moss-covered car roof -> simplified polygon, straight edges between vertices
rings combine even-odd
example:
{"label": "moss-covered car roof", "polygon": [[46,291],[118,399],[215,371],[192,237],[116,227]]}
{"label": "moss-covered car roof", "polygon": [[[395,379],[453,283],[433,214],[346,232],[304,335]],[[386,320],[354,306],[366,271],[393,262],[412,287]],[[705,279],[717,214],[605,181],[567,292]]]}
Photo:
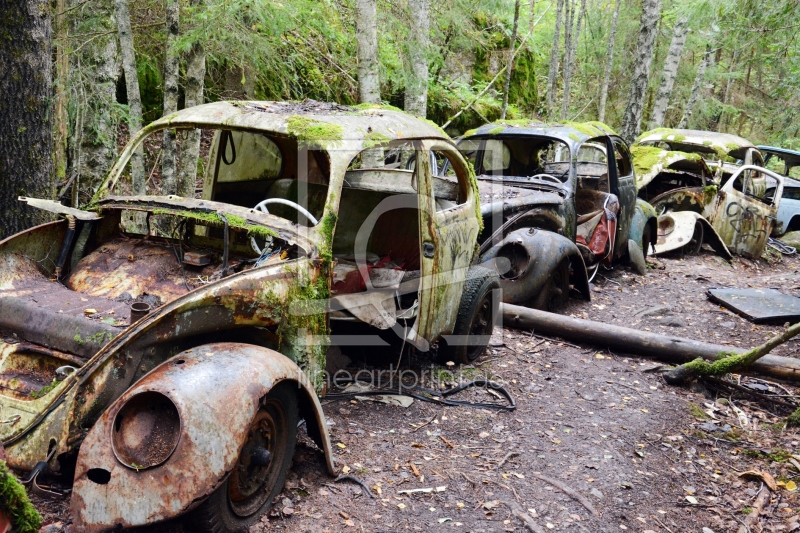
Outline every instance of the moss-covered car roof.
{"label": "moss-covered car roof", "polygon": [[433,122],[411,116],[394,107],[371,104],[348,106],[307,100],[300,102],[243,101],[227,101],[205,104],[181,110],[151,123],[147,129],[153,130],[169,126],[179,128],[204,127],[213,128],[226,127],[282,133],[302,140],[315,141],[363,140],[367,145],[402,138],[437,138],[449,140],[448,136]]}
{"label": "moss-covered car roof", "polygon": [[697,130],[662,128],[658,128],[643,133],[637,139],[635,144],[648,144],[662,141],[672,144],[690,145],[709,148],[719,155],[739,155],[730,153],[744,149],[756,147],[749,141],[736,135],[730,134]]}
{"label": "moss-covered car roof", "polygon": [[568,122],[550,124],[529,120],[500,120],[466,132],[462,138],[494,136],[499,135],[522,135],[545,136],[559,139],[570,145],[578,144],[586,140],[596,137],[608,135],[616,135],[613,129],[607,125],[597,121],[585,122]]}

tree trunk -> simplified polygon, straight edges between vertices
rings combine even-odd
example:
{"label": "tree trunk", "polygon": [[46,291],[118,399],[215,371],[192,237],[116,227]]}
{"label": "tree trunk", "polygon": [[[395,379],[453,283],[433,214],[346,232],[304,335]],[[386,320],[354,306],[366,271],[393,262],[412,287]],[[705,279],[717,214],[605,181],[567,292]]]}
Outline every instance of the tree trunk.
{"label": "tree trunk", "polygon": [[600,99],[598,107],[598,120],[603,123],[605,119],[608,91],[613,65],[613,59],[620,7],[622,0],[616,0],[608,44],[606,58],[603,81],[601,87]]}
{"label": "tree trunk", "polygon": [[682,52],[685,44],[688,31],[688,17],[683,17],[676,22],[673,30],[673,34],[667,56],[665,60],[663,73],[653,109],[650,124],[650,129],[660,127],[664,125],[664,120],[671,94],[677,74]]}
{"label": "tree trunk", "polygon": [[64,11],[67,7],[67,0],[57,0],[55,6],[58,14],[54,21],[55,35],[55,61],[54,100],[54,118],[55,122],[54,131],[54,182],[61,189],[57,196],[60,200],[68,190],[67,182],[68,148],[68,125],[69,121],[68,108],[69,56],[67,42],[69,34],[69,28]]}
{"label": "tree trunk", "polygon": [[51,23],[49,5],[35,0],[3,1],[0,5],[0,18],[3,22],[3,32],[0,36],[0,62],[3,72],[0,76],[0,185],[0,238],[13,234],[46,220],[42,212],[28,207],[18,201],[17,196],[48,198],[54,197],[54,188],[52,158],[53,138],[51,105],[52,89]]}
{"label": "tree trunk", "polygon": [[646,95],[649,75],[653,54],[660,7],[660,0],[643,0],[640,31],[639,32],[636,54],[633,63],[633,73],[627,103],[622,122],[621,135],[628,143],[633,142],[640,131],[640,126]]}
{"label": "tree trunk", "polygon": [[[164,73],[163,116],[167,116],[177,111],[178,93],[179,58],[174,49],[174,45],[179,35],[179,0],[167,0],[166,19],[167,38],[166,43],[166,55]],[[176,133],[174,129],[163,130],[162,151],[162,168],[161,195],[177,194],[176,180]]]}
{"label": "tree trunk", "polygon": [[225,98],[235,100],[252,100],[255,96],[255,76],[252,67],[245,65],[232,65],[231,63],[225,72],[225,78],[224,82],[225,92]]}
{"label": "tree trunk", "polygon": [[[699,357],[711,360],[718,360],[733,354],[745,353],[745,349],[726,346],[709,344],[689,339],[665,335],[561,315],[509,304],[501,304],[501,310],[504,326],[521,329],[532,329],[535,333],[560,337],[569,341],[605,348],[615,349],[622,352],[655,358],[670,363],[682,363],[693,360]],[[759,374],[776,378],[796,381],[800,380],[800,361],[792,358],[772,355],[766,355],[753,363],[750,370]]]}
{"label": "tree trunk", "polygon": [[[569,89],[569,69],[571,64],[573,25],[573,8],[574,10],[573,0],[565,0],[564,41],[564,54],[562,76],[562,87],[564,92]],[[564,108],[564,103],[568,98],[567,94],[562,94],[561,119],[565,120],[565,116],[566,112]]]}
{"label": "tree trunk", "polygon": [[689,99],[684,110],[684,113],[678,128],[686,128],[701,90],[705,76],[705,72],[711,60],[711,47],[707,45],[703,59],[699,65],[694,83],[690,95]]}
{"label": "tree trunk", "polygon": [[[178,195],[183,197],[194,198],[196,185],[201,135],[199,129],[183,130],[182,135],[178,185]],[[198,42],[193,45],[187,55],[186,81],[184,89],[185,99],[185,108],[191,107],[202,104],[204,100],[203,92],[206,67],[205,60],[205,52],[202,44]],[[202,0],[192,0],[191,5],[199,5]]]}
{"label": "tree trunk", "polygon": [[558,64],[560,45],[559,40],[562,15],[565,0],[558,0],[553,42],[551,53],[548,77],[546,104],[546,114],[548,119],[552,119],[553,108],[555,101],[555,93],[556,81],[558,73]]}
{"label": "tree trunk", "polygon": [[377,30],[377,0],[356,0],[356,30],[358,65],[359,101],[363,103],[380,103],[380,95]]}
{"label": "tree trunk", "polygon": [[[181,151],[178,181],[178,195],[187,198],[194,198],[197,181],[197,162],[200,157],[200,130],[184,130],[181,134]],[[186,85],[183,90],[186,103],[184,107],[193,107],[203,103],[203,86],[206,75],[206,54],[202,44],[196,42],[187,55],[186,62]],[[196,0],[192,4],[200,3]]]}
{"label": "tree trunk", "polygon": [[[142,104],[139,86],[133,37],[132,33],[128,0],[115,0],[115,9],[116,13],[123,73],[125,77],[127,99],[129,110],[129,130],[131,139],[142,127]],[[131,156],[130,163],[133,193],[139,195],[145,194],[145,177],[143,147],[140,145]]]}
{"label": "tree trunk", "polygon": [[516,0],[515,7],[512,32],[510,40],[505,80],[503,94],[503,102],[501,112],[501,119],[505,119],[508,105],[509,93],[511,79],[513,67],[513,60],[517,37],[520,9],[520,0]]}
{"label": "tree trunk", "polygon": [[120,63],[116,19],[113,2],[109,0],[90,0],[81,6],[80,16],[75,18],[73,32],[77,34],[90,34],[81,41],[71,43],[75,50],[72,54],[70,68],[71,84],[77,96],[69,104],[75,108],[76,124],[71,140],[73,149],[71,174],[73,206],[78,207],[89,202],[108,173],[117,156],[117,119],[114,111],[117,101],[116,89],[120,74]]}
{"label": "tree trunk", "polygon": [[429,36],[429,0],[407,0],[410,13],[410,37],[408,43],[409,68],[406,80],[404,103],[404,109],[408,113],[425,119],[427,112],[428,68]]}
{"label": "tree trunk", "polygon": [[576,61],[581,31],[582,21],[585,16],[586,0],[581,0],[581,5],[574,34],[570,39],[569,65],[565,66],[564,83],[564,92],[562,104],[562,119],[567,121],[568,117],[571,95],[570,91],[571,87],[571,82],[575,72]]}

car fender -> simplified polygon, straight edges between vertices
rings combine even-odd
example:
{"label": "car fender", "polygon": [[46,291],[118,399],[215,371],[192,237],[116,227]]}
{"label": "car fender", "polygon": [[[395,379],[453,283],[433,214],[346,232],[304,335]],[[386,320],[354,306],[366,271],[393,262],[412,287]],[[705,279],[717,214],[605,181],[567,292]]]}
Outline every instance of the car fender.
{"label": "car fender", "polygon": [[637,198],[633,217],[628,238],[641,247],[643,234],[645,227],[650,227],[650,244],[654,247],[657,243],[657,235],[658,227],[657,222],[658,218],[657,213],[651,204],[640,198]]}
{"label": "car fender", "polygon": [[[262,398],[279,382],[290,381],[296,383],[301,418],[305,418],[309,435],[325,453],[328,471],[333,475],[335,471],[324,414],[309,379],[295,363],[280,353],[258,346],[236,343],[217,343],[203,345],[178,354],[156,367],[116,400],[103,414],[87,435],[80,449],[76,468],[71,506],[76,531],[100,531],[111,528],[140,526],[173,517],[192,509],[218,488],[235,466],[252,420],[258,409]],[[180,415],[180,435],[176,447],[167,460],[159,465],[139,470],[118,460],[112,448],[112,432],[116,415],[131,398],[149,390],[161,393],[171,400]],[[97,483],[98,471],[107,483]]]}
{"label": "car fender", "polygon": [[732,255],[723,241],[708,221],[701,215],[692,211],[667,212],[658,218],[659,235],[654,254],[656,255],[679,249],[688,243],[692,238],[695,226],[698,222],[703,225],[703,242],[707,243],[720,255],[728,260],[732,259]]}
{"label": "car fender", "polygon": [[[556,266],[565,258],[569,258],[572,266],[571,283],[586,299],[590,300],[588,277],[583,259],[577,246],[565,236],[552,232],[534,228],[520,228],[510,233],[501,241],[493,246],[481,256],[480,263],[489,263],[486,267],[498,270],[504,303],[522,304],[527,303],[536,296],[545,285]],[[517,261],[508,260],[509,255]]]}
{"label": "car fender", "polygon": [[800,226],[800,201],[784,197],[781,200],[777,213],[774,227],[772,233],[772,237],[779,237],[790,231],[796,231]]}

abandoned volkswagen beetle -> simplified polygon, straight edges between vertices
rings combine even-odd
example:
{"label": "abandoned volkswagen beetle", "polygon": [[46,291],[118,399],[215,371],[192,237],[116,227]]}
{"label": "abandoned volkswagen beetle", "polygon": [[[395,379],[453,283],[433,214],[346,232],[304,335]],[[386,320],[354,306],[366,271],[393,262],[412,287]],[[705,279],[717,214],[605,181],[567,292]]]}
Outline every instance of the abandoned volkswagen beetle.
{"label": "abandoned volkswagen beetle", "polygon": [[644,260],[651,245],[655,243],[656,217],[651,205],[637,198],[634,173],[627,144],[603,123],[570,123],[550,125],[526,121],[502,121],[468,131],[459,143],[459,148],[474,166],[481,192],[481,211],[485,228],[480,237],[479,262],[504,260],[509,267],[500,274],[504,302],[532,305],[540,309],[555,311],[565,305],[572,284],[588,301],[590,297],[589,284],[601,264],[610,265],[622,259],[633,258],[641,274],[646,268]]}
{"label": "abandoned volkswagen beetle", "polygon": [[[485,348],[499,304],[497,273],[472,263],[481,222],[474,176],[458,151],[441,129],[403,113],[373,106],[354,108],[306,101],[302,103],[220,102],[190,108],[153,122],[130,141],[86,211],[25,197],[28,204],[63,217],[0,242],[0,382],[0,435],[12,468],[75,474],[71,505],[76,531],[95,531],[148,524],[190,512],[194,531],[238,531],[257,521],[282,487],[293,453],[299,418],[306,420],[308,434],[324,452],[330,472],[335,472],[325,420],[317,395],[323,393],[326,350],[343,330],[349,337],[360,326],[369,327],[379,345],[392,330],[420,351],[444,351],[453,360],[472,360]],[[200,198],[146,192],[142,183],[131,183],[128,161],[146,137],[168,130],[200,130],[211,143]],[[449,161],[451,171],[444,178],[432,175],[430,160]]]}
{"label": "abandoned volkswagen beetle", "polygon": [[727,259],[734,253],[750,257],[760,257],[772,231],[780,203],[784,180],[772,172],[761,168],[764,164],[762,154],[752,143],[736,135],[703,131],[660,128],[643,134],[631,148],[638,177],[639,196],[652,204],[658,212],[658,239],[654,253],[659,254],[675,251],[688,254],[697,254],[705,242],[719,254]]}

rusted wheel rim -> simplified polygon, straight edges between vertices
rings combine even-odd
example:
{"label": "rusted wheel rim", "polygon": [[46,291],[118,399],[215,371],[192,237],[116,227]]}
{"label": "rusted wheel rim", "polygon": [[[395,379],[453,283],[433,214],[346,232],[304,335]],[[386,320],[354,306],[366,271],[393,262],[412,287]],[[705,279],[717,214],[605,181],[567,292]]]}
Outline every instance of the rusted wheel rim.
{"label": "rusted wheel rim", "polygon": [[[470,337],[478,337],[491,335],[493,327],[492,320],[492,306],[491,293],[488,293],[482,300],[474,319],[470,329]],[[484,345],[473,338],[469,351],[470,360],[476,358],[483,349]]]}
{"label": "rusted wheel rim", "polygon": [[[261,408],[256,415],[249,430],[248,439],[228,480],[228,497],[231,509],[239,516],[248,516],[259,510],[264,504],[270,493],[280,462],[279,458],[281,443],[277,441],[285,431],[281,431],[280,424],[286,424],[286,416],[282,405],[278,402],[270,402],[271,409]],[[263,450],[268,450],[270,459],[267,464],[257,464],[256,455],[260,453],[263,458]],[[270,412],[279,415],[274,418]]]}

